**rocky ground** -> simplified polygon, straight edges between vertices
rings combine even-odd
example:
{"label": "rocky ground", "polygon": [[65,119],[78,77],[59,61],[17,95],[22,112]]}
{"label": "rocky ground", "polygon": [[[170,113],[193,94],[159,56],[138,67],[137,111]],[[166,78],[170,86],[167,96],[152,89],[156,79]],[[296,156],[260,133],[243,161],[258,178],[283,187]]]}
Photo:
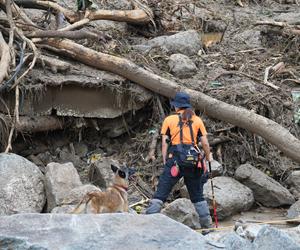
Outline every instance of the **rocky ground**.
{"label": "rocky ground", "polygon": [[[107,36],[105,43],[90,43],[86,41],[80,41],[97,50],[125,57],[161,76],[177,81],[183,85],[228,103],[246,108],[273,120],[285,127],[299,139],[300,131],[298,114],[300,105],[293,96],[299,86],[300,73],[300,45],[299,36],[283,33],[280,28],[255,24],[259,21],[271,21],[286,22],[290,25],[299,25],[300,15],[300,8],[297,1],[202,1],[150,0],[146,3],[155,12],[154,25],[137,26],[110,21],[97,21],[89,25],[86,29],[103,31]],[[142,203],[132,206],[138,212],[142,212],[147,202],[143,202],[152,196],[160,173],[162,169],[159,138],[155,150],[155,158],[149,161],[149,147],[159,130],[163,116],[170,112],[169,100],[153,95],[153,97],[141,111],[141,118],[125,128],[126,133],[114,138],[93,128],[77,127],[72,126],[62,131],[20,135],[14,142],[12,151],[33,162],[34,167],[22,158],[8,158],[0,157],[0,214],[7,215],[22,212],[41,212],[64,213],[69,212],[87,191],[106,188],[111,177],[109,166],[112,161],[123,163],[136,168],[137,172],[131,183],[129,193],[130,204]],[[221,234],[214,233],[215,239],[232,247],[238,240],[247,245],[249,231],[243,223],[274,220],[292,219],[300,216],[300,165],[282,155],[277,148],[266,142],[260,137],[235,126],[216,120],[196,111],[203,119],[208,130],[214,156],[213,172],[218,214],[222,226],[234,225],[238,220],[242,220],[242,226],[235,228],[236,235],[221,240]],[[162,213],[192,228],[199,228],[199,221],[184,186],[181,181],[174,189]],[[123,1],[98,1],[99,7],[109,9],[132,9],[130,2]],[[205,186],[205,196],[212,205],[212,199],[209,181]],[[263,81],[269,66],[276,67],[270,69],[267,81]],[[261,228],[256,228],[256,235],[251,237],[252,242]],[[268,235],[268,229],[263,229],[262,234]],[[39,19],[40,15],[27,12]],[[295,227],[286,223],[283,227]],[[118,125],[114,122],[108,126]]]}

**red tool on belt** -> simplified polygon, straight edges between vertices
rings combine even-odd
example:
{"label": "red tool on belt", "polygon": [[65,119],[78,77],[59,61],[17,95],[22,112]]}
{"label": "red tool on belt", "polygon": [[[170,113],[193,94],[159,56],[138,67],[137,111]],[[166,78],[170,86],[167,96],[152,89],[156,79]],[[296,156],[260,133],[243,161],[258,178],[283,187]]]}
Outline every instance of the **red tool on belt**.
{"label": "red tool on belt", "polygon": [[213,181],[212,174],[211,163],[209,160],[209,165],[210,177],[211,181],[212,195],[213,211],[214,217],[216,228],[218,228],[218,220],[216,208],[215,194],[214,193]]}

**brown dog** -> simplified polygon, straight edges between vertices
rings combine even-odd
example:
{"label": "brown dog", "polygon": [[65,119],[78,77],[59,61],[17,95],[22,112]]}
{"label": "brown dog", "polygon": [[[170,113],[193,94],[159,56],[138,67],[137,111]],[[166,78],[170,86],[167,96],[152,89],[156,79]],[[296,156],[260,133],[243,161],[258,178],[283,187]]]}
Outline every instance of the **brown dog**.
{"label": "brown dog", "polygon": [[119,168],[111,164],[111,170],[115,173],[112,185],[108,187],[106,191],[104,192],[93,191],[86,194],[81,201],[72,212],[73,214],[88,213],[107,213],[124,212],[128,212],[128,202],[127,198],[128,180],[129,172],[127,167],[121,167]]}

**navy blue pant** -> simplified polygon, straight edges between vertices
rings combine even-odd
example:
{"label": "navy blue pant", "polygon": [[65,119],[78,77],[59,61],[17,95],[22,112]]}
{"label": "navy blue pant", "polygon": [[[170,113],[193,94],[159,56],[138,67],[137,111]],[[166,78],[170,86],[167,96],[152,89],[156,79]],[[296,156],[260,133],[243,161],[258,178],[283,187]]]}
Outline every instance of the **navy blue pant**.
{"label": "navy blue pant", "polygon": [[[164,170],[161,176],[160,175],[158,186],[153,198],[158,199],[164,202],[165,202],[174,185],[178,182],[181,177],[183,177],[182,171],[180,171],[179,175],[175,177],[174,178],[171,174],[171,168],[173,164],[174,161],[172,159],[168,159],[167,162],[164,167]],[[184,177],[184,182],[187,188],[191,201],[194,203],[200,202],[205,200],[203,196],[203,186],[207,180],[208,178],[208,174],[203,174],[202,176],[188,177]]]}

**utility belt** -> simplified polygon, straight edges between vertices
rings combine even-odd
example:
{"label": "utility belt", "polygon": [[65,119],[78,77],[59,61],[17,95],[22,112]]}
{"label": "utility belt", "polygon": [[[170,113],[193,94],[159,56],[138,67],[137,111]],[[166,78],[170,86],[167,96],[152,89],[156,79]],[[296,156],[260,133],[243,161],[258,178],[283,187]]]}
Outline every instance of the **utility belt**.
{"label": "utility belt", "polygon": [[199,149],[194,146],[190,144],[180,144],[178,145],[173,145],[169,148],[168,153],[168,157],[171,161],[172,158],[172,168],[177,167],[179,172],[181,172],[183,176],[188,177],[199,177],[203,175],[206,171],[206,164],[204,155]]}
{"label": "utility belt", "polygon": [[[180,171],[183,176],[190,177],[194,177],[192,176],[198,177],[203,175],[206,171],[206,166],[204,156],[196,145],[196,141],[194,137],[192,125],[193,121],[191,119],[185,122],[183,120],[181,114],[178,114],[179,120],[178,127],[179,125],[180,140],[180,144],[170,146],[168,151],[169,153],[169,158],[173,160],[173,164],[171,170],[172,176],[177,176]],[[191,140],[192,144],[183,144],[183,126],[186,125],[189,127]],[[171,140],[172,142],[172,137]]]}

